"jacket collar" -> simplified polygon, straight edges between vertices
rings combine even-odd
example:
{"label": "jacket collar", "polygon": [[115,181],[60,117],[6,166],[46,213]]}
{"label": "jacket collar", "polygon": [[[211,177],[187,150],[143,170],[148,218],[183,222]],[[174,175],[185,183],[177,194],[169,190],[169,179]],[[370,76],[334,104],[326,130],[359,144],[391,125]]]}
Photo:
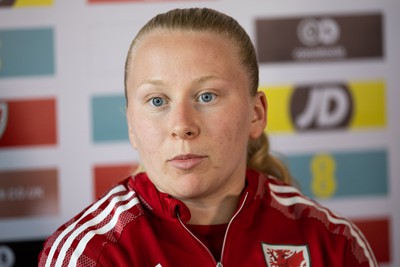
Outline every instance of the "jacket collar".
{"label": "jacket collar", "polygon": [[[132,176],[128,183],[129,189],[136,192],[143,206],[150,212],[156,215],[172,221],[177,221],[178,219],[177,213],[181,219],[184,223],[190,220],[190,212],[186,205],[181,201],[165,193],[159,192],[149,178],[146,173],[139,173],[138,175]],[[246,203],[244,203],[244,209],[250,205],[255,200],[263,198],[266,193],[267,188],[266,183],[266,178],[264,175],[253,170],[246,170],[246,183],[239,202],[239,206],[241,206],[244,200],[244,196],[247,195]]]}

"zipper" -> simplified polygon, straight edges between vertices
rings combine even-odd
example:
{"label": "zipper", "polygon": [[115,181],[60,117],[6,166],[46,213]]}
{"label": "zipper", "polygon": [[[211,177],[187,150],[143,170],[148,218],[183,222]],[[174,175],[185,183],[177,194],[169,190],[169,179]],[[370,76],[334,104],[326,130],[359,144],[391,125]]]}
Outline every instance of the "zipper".
{"label": "zipper", "polygon": [[176,211],[177,215],[178,218],[180,223],[185,230],[199,243],[203,246],[203,247],[208,253],[214,263],[218,267],[222,267],[224,266],[220,263],[217,263],[214,257],[210,251],[204,244],[204,243],[195,236],[185,225],[182,221],[179,215],[178,211]]}
{"label": "zipper", "polygon": [[223,267],[222,261],[224,253],[227,236],[228,232],[233,221],[241,211],[245,204],[248,196],[248,192],[247,191],[243,201],[241,205],[229,222],[227,228],[225,232],[223,243],[220,260],[221,261],[217,262],[212,254],[209,249],[205,246],[203,242],[196,237],[185,225],[182,221],[179,215],[178,211],[176,211],[179,221],[182,226],[197,242],[201,244],[208,253],[211,258],[216,265],[216,267]]}
{"label": "zipper", "polygon": [[[241,211],[243,209],[244,205],[246,202],[248,196],[248,192],[247,191],[243,201],[241,205],[237,211],[231,219],[227,227],[224,238],[221,254],[220,261],[217,265],[217,267],[223,267],[222,262],[223,259],[226,242],[227,236],[231,225],[233,221]],[[221,265],[218,265],[219,264]]]}

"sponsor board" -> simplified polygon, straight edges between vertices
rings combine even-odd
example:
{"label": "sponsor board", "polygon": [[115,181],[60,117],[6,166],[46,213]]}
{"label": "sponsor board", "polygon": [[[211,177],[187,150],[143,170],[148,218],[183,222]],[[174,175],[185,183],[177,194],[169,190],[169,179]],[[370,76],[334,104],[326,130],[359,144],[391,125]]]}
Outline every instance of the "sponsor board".
{"label": "sponsor board", "polygon": [[22,7],[43,6],[49,6],[53,5],[53,0],[3,0],[1,1],[0,2],[0,8],[3,7],[13,7],[17,8]]}
{"label": "sponsor board", "polygon": [[291,86],[260,87],[260,90],[264,91],[268,100],[268,125],[266,130],[271,133],[285,133],[318,131],[343,129],[354,130],[362,130],[374,128],[382,128],[386,127],[386,118],[385,83],[382,81],[355,81],[344,83],[325,83]]}
{"label": "sponsor board", "polygon": [[95,199],[99,198],[110,189],[117,184],[123,180],[127,178],[137,169],[138,165],[136,164],[114,164],[112,165],[98,165],[94,166],[93,170],[94,174],[94,191]]}
{"label": "sponsor board", "polygon": [[38,256],[43,247],[44,240],[30,240],[28,241],[20,241],[4,242],[0,242],[0,267],[27,266],[38,266]]}
{"label": "sponsor board", "polygon": [[323,15],[300,17],[274,18],[263,18],[257,19],[255,23],[256,29],[256,43],[257,51],[260,63],[269,62],[299,62],[332,61],[352,59],[371,58],[383,58],[384,54],[383,47],[383,19],[381,13],[369,13],[361,14],[331,15]]}
{"label": "sponsor board", "polygon": [[56,118],[56,100],[52,98],[43,99],[5,100],[0,99],[0,149],[3,148],[40,145],[56,145],[57,141]]}
{"label": "sponsor board", "polygon": [[91,103],[92,109],[92,137],[94,142],[121,141],[128,141],[128,130],[126,121],[125,108],[126,105],[124,95],[111,95],[109,96],[96,96],[92,97]]}
{"label": "sponsor board", "polygon": [[57,215],[59,211],[58,174],[56,169],[40,169],[38,170],[26,170],[0,171],[0,219],[19,217],[31,217]]}
{"label": "sponsor board", "polygon": [[294,179],[299,183],[300,189],[305,195],[314,198],[329,198],[346,197],[369,196],[386,196],[388,193],[388,158],[387,151],[383,149],[381,150],[375,150],[336,152],[331,153],[323,152],[314,154],[292,155],[287,157],[287,163],[291,173],[295,174]]}
{"label": "sponsor board", "polygon": [[368,241],[373,251],[378,262],[383,263],[388,263],[391,261],[390,236],[391,236],[390,229],[390,220],[387,218],[370,218],[372,219],[353,220],[354,224],[361,230]]}
{"label": "sponsor board", "polygon": [[20,76],[52,75],[55,73],[54,46],[54,36],[53,29],[49,28],[40,28],[38,29],[14,29],[0,30],[0,78]]}

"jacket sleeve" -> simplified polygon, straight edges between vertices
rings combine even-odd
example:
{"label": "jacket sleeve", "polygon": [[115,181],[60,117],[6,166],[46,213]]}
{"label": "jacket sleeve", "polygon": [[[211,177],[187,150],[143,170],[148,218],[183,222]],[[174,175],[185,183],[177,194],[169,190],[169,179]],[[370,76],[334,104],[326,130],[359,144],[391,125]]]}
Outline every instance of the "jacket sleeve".
{"label": "jacket sleeve", "polygon": [[379,266],[377,262],[374,254],[368,242],[360,230],[355,225],[351,223],[352,226],[350,230],[352,231],[356,231],[358,235],[352,235],[352,238],[348,240],[346,244],[344,254],[342,266],[370,267],[377,267]]}

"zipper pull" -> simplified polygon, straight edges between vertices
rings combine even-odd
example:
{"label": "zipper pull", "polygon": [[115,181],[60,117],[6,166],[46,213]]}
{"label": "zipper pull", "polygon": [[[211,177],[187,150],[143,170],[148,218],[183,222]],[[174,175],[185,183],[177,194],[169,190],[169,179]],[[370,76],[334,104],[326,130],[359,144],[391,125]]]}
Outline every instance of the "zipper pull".
{"label": "zipper pull", "polygon": [[223,264],[220,262],[218,262],[216,266],[217,267],[223,267]]}

